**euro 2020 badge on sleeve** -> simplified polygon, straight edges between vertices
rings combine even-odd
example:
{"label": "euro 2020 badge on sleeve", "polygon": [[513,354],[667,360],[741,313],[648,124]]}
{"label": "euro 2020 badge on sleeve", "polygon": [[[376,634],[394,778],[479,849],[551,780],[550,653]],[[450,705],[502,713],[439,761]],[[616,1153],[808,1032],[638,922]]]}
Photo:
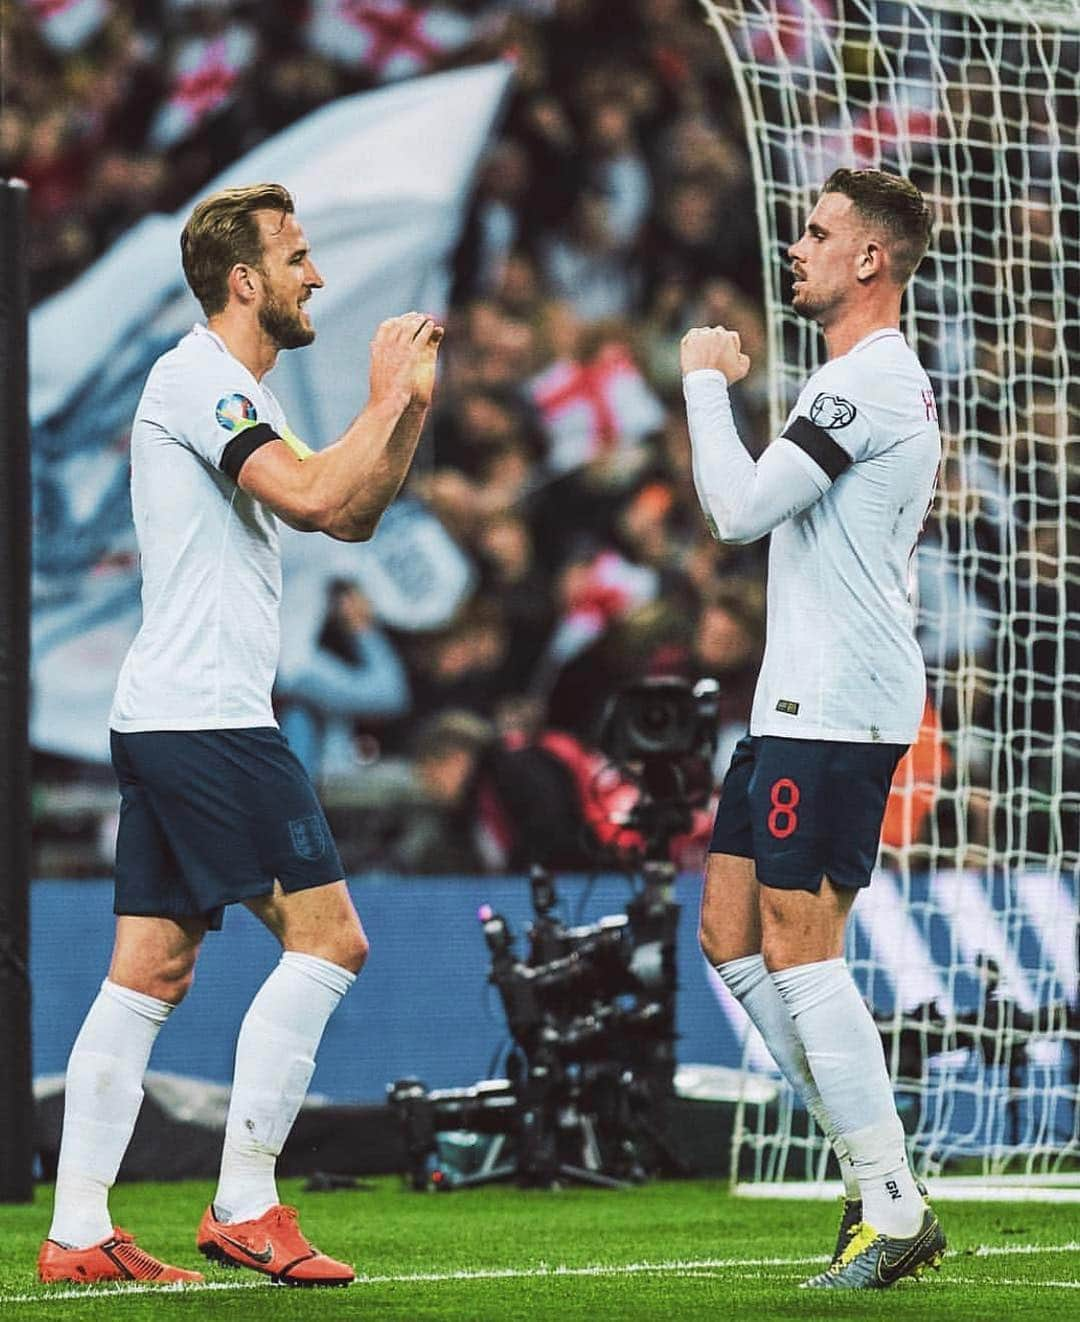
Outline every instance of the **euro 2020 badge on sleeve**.
{"label": "euro 2020 badge on sleeve", "polygon": [[217,421],[226,431],[237,432],[257,422],[257,412],[254,403],[243,394],[234,393],[223,397],[218,401],[215,411]]}

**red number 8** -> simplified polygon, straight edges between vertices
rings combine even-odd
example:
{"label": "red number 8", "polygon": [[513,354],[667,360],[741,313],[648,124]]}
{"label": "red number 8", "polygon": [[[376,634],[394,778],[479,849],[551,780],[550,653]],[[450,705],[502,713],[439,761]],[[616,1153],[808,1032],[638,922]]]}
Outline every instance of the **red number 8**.
{"label": "red number 8", "polygon": [[[789,778],[781,778],[772,785],[770,793],[770,800],[772,807],[767,820],[768,829],[774,838],[784,840],[795,832],[798,826],[798,817],[795,811],[800,801],[800,791],[796,782]],[[781,791],[786,791],[786,797],[781,798]]]}

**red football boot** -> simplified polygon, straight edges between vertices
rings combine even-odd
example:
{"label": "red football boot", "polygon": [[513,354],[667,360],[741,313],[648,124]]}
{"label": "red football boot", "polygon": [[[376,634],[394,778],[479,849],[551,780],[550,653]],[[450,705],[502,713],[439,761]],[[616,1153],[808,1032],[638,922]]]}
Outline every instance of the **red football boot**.
{"label": "red football boot", "polygon": [[299,1229],[296,1208],[275,1204],[258,1219],[236,1223],[221,1223],[215,1218],[212,1204],[204,1214],[197,1235],[197,1247],[206,1257],[228,1266],[249,1268],[268,1275],[277,1282],[295,1286],[346,1286],[356,1278],[353,1268],[330,1258],[309,1243]]}
{"label": "red football boot", "polygon": [[171,1266],[156,1259],[137,1246],[132,1235],[115,1226],[112,1236],[87,1248],[67,1248],[51,1240],[45,1240],[39,1253],[37,1267],[39,1279],[44,1283],[69,1282],[88,1284],[103,1282],[136,1281],[159,1284],[182,1282],[202,1282],[205,1278],[201,1273]]}

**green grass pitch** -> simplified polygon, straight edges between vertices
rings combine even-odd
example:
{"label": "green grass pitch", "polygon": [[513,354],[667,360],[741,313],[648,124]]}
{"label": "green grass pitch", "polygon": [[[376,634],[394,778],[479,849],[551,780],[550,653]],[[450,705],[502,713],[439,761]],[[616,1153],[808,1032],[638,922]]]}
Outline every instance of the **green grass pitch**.
{"label": "green grass pitch", "polygon": [[822,1263],[835,1235],[838,1204],[735,1199],[723,1185],[706,1182],[654,1183],[622,1192],[575,1188],[547,1191],[492,1187],[449,1194],[417,1195],[389,1178],[356,1190],[304,1195],[295,1181],[282,1184],[282,1198],[299,1204],[306,1233],[325,1250],[356,1265],[360,1279],[350,1288],[315,1291],[279,1288],[248,1271],[235,1272],[206,1263],[194,1248],[194,1230],[212,1188],[206,1183],[119,1185],[113,1196],[112,1213],[150,1251],[179,1265],[206,1269],[207,1285],[183,1288],[39,1286],[34,1273],[35,1255],[48,1223],[52,1188],[40,1188],[34,1206],[0,1206],[0,1316],[11,1322],[34,1319],[89,1319],[128,1322],[218,1318],[249,1322],[271,1319],[461,1319],[473,1322],[557,1319],[657,1319],[663,1322],[794,1319],[949,1319],[1080,1318],[1080,1208],[1068,1205],[942,1202],[939,1208],[951,1244],[942,1272],[883,1292],[823,1296],[799,1290],[797,1284]]}

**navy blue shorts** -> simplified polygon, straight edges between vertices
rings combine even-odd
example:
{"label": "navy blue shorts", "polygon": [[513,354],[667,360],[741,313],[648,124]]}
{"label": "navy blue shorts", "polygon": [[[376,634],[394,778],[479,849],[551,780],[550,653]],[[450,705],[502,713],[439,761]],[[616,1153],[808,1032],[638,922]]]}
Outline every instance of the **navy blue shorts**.
{"label": "navy blue shorts", "polygon": [[320,803],[308,775],[275,727],[225,730],[111,733],[111,753],[122,796],[115,868],[115,913],[125,915],[206,918],[212,928],[220,928],[223,906],[270,893],[277,879],[286,892],[324,885],[342,878],[344,870]]}
{"label": "navy blue shorts", "polygon": [[754,859],[759,882],[770,887],[818,892],[823,877],[840,886],[855,888],[868,886],[877,857],[883,816],[895,768],[906,750],[905,746],[746,735],[737,745],[723,785],[710,851]]}

